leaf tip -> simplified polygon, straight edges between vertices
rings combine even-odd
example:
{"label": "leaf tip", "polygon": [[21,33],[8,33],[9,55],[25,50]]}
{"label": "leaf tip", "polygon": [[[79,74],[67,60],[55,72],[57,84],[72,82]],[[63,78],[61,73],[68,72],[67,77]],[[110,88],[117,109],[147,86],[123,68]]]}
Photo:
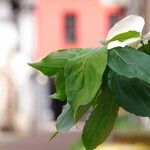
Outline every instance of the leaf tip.
{"label": "leaf tip", "polygon": [[38,67],[37,66],[37,63],[27,63],[28,65],[34,68]]}
{"label": "leaf tip", "polygon": [[57,131],[53,134],[52,133],[52,137],[51,135],[49,141],[50,143],[55,137],[58,133],[58,131]]}

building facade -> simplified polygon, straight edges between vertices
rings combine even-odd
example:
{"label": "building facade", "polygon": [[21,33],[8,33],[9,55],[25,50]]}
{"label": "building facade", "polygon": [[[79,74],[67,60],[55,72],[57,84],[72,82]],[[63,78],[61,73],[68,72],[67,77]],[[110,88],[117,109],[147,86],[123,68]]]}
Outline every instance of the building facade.
{"label": "building facade", "polygon": [[119,18],[122,12],[121,7],[114,4],[106,5],[102,1],[98,0],[74,0],[70,1],[60,0],[38,0],[37,7],[36,15],[37,21],[37,46],[35,54],[36,60],[44,56],[48,53],[56,50],[64,48],[77,47],[95,47],[99,46],[99,41],[104,40],[108,30]]}

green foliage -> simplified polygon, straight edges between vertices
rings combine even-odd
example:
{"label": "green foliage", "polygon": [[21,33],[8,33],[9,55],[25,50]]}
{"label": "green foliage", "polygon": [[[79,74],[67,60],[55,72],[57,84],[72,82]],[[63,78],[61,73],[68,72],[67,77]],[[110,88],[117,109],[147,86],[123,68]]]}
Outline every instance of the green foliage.
{"label": "green foliage", "polygon": [[[71,49],[63,50],[50,54],[37,63],[31,64],[30,65],[35,68],[39,70],[44,74],[48,76],[56,75],[56,93],[49,97],[63,101],[67,99],[67,103],[63,110],[61,115],[58,118],[56,124],[57,131],[52,138],[58,133],[62,133],[67,131],[75,125],[86,112],[89,108],[93,108],[91,114],[89,118],[86,122],[83,132],[82,139],[84,145],[87,150],[92,150],[100,144],[106,140],[114,126],[115,122],[118,112],[119,106],[130,112],[140,116],[149,117],[150,115],[150,58],[149,54],[150,48],[150,42],[146,43],[148,44],[143,44],[138,50],[130,47],[117,47],[109,50],[105,47],[98,48],[92,49]],[[119,35],[119,37],[114,38],[120,38],[124,35]],[[108,83],[108,87],[106,83]]]}
{"label": "green foliage", "polygon": [[109,42],[116,41],[124,42],[125,41],[132,38],[136,38],[140,37],[140,33],[136,31],[127,31],[129,32],[125,32],[117,35],[112,38]]}
{"label": "green foliage", "polygon": [[109,135],[115,123],[116,118],[118,113],[119,107],[116,100],[115,99],[108,88],[104,88],[102,92],[98,98],[98,102],[96,107],[92,112],[84,128],[82,137],[83,141],[84,144],[87,150],[92,150],[102,143],[103,142],[104,142]]}
{"label": "green foliage", "polygon": [[105,48],[97,48],[95,49],[90,49],[92,50],[87,53],[83,53],[85,54],[79,56],[72,59],[66,63],[65,71],[66,83],[66,88],[67,100],[70,104],[71,108],[75,111],[74,112],[75,117],[77,112],[80,106],[85,105],[91,102],[95,96],[102,82],[102,76],[107,64],[107,49]]}
{"label": "green foliage", "polygon": [[[52,138],[58,133],[62,133],[67,131],[75,125],[86,112],[89,108],[93,108],[91,114],[89,118],[86,122],[83,132],[82,138],[84,146],[88,150],[92,150],[100,144],[106,140],[114,126],[115,122],[118,112],[119,106],[120,106],[129,112],[145,117],[150,115],[150,58],[149,54],[150,48],[150,42],[146,43],[148,44],[143,45],[137,50],[133,48],[129,47],[119,47],[111,49],[108,51],[106,47],[97,48],[93,49],[69,49],[63,50],[50,54],[37,63],[31,64],[30,65],[35,68],[39,70],[44,74],[48,76],[52,76],[56,75],[56,93],[50,96],[51,98],[60,100],[62,101],[67,100],[67,103],[63,110],[61,114],[58,118],[56,124],[57,131]],[[114,38],[120,38],[124,35],[120,35]],[[106,85],[107,81],[109,86]]]}
{"label": "green foliage", "polygon": [[[65,49],[57,51],[48,55],[39,62],[30,64],[29,65],[38,70],[48,77],[52,76],[56,76],[56,93],[49,97],[63,101],[66,100],[67,102],[61,114],[58,118],[56,124],[57,132],[52,137],[52,138],[58,133],[62,133],[67,131],[75,125],[87,111],[90,107],[92,109],[90,117],[85,124],[82,136],[82,141],[86,149],[87,150],[92,150],[106,140],[113,128],[118,112],[120,106],[129,112],[141,116],[150,117],[150,41],[145,44],[140,32],[144,22],[142,18],[137,16],[132,15],[116,25],[109,35],[114,38],[100,42],[106,46],[95,48],[85,48]],[[137,39],[136,44],[141,40],[142,46],[138,49],[127,46],[123,47],[115,47],[108,50],[107,47],[109,43],[114,41],[125,42],[131,40],[129,43],[133,44],[131,39]],[[142,25],[132,24],[131,20],[132,18]],[[126,30],[124,24],[129,26],[132,30]],[[121,28],[122,33],[118,31],[117,27]],[[133,25],[137,27],[133,32]],[[121,34],[116,35],[115,31]],[[125,23],[126,19],[129,22]],[[148,38],[149,34],[145,37]]]}
{"label": "green foliage", "polygon": [[62,101],[65,101],[67,98],[65,91],[65,80],[64,73],[64,69],[63,69],[59,71],[58,71],[57,75],[55,76],[57,76],[56,83],[56,93],[48,97],[54,99],[58,99]]}
{"label": "green foliage", "polygon": [[142,45],[138,50],[146,53],[150,55],[150,41],[149,41],[145,44],[142,42],[141,41]]}
{"label": "green foliage", "polygon": [[111,42],[116,41],[123,42],[129,39],[136,38],[140,37],[141,36],[139,32],[135,31],[130,31],[126,32],[119,34],[115,36],[111,39],[109,40],[101,41],[99,42],[103,45],[106,45],[110,43]]}
{"label": "green foliage", "polygon": [[74,122],[72,109],[71,109],[69,104],[66,104],[66,105],[63,110],[61,114],[57,119],[56,126],[58,132],[65,132],[69,130],[70,128],[74,126],[75,122]]}
{"label": "green foliage", "polygon": [[70,150],[85,150],[82,140],[78,140],[80,141],[77,141],[71,145],[72,146],[68,149]]}
{"label": "green foliage", "polygon": [[76,123],[76,122],[80,120],[80,119],[87,110],[89,109],[90,105],[81,106],[78,111],[75,119],[73,115],[73,110],[71,109],[69,104],[66,104],[66,105],[63,110],[61,114],[57,119],[56,125],[57,131],[58,132],[60,133],[65,132],[72,128]]}
{"label": "green foliage", "polygon": [[74,48],[76,49],[63,49],[52,53],[48,55],[39,62],[35,63],[29,63],[29,65],[36,69],[40,71],[45,75],[49,77],[52,76],[56,75],[59,70],[63,69],[66,63],[69,59],[73,58],[78,55],[84,53],[82,52],[86,52],[90,49],[86,48],[88,49]]}
{"label": "green foliage", "polygon": [[117,73],[117,74],[122,75],[128,78],[137,78],[148,83],[150,83],[150,56],[145,53],[136,50],[136,49],[129,47],[123,47],[125,48],[117,47],[119,48],[115,48],[109,51],[109,55],[108,64],[111,69]]}
{"label": "green foliage", "polygon": [[109,84],[110,88],[116,97],[120,106],[121,106],[127,111],[134,114],[146,117],[149,117],[150,115],[150,84],[135,78],[130,79],[123,76],[121,76],[116,73],[112,71],[110,71],[108,76]]}

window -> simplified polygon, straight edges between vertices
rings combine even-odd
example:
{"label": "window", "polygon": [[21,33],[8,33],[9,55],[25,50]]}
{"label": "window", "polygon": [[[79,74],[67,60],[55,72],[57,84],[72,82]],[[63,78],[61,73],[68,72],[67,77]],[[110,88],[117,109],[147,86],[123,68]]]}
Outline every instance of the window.
{"label": "window", "polygon": [[72,14],[67,14],[65,17],[65,41],[68,43],[75,43],[77,39],[76,38],[76,16]]}
{"label": "window", "polygon": [[110,29],[113,25],[114,26],[115,23],[118,22],[119,18],[118,14],[114,14],[110,15],[109,19],[110,21],[109,27]]}

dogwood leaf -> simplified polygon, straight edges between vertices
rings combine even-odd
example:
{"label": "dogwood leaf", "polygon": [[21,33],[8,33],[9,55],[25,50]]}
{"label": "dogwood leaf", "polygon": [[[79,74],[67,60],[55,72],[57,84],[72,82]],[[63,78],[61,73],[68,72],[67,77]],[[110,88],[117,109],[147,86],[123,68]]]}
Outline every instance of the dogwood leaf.
{"label": "dogwood leaf", "polygon": [[80,53],[83,53],[89,50],[88,48],[84,49],[80,48],[76,48],[72,49],[64,49],[51,53],[44,58],[39,62],[35,63],[29,63],[29,65],[36,69],[40,71],[45,75],[49,77],[50,76],[56,75],[58,71],[62,69],[65,65],[68,60],[75,57],[76,56]]}
{"label": "dogwood leaf", "polygon": [[56,80],[56,93],[50,96],[49,97],[49,98],[56,99],[63,101],[67,99],[65,91],[65,80],[64,73],[64,69],[63,69],[59,71],[56,76],[57,77]]}
{"label": "dogwood leaf", "polygon": [[75,118],[74,119],[73,111],[70,107],[70,105],[68,104],[66,104],[62,112],[58,118],[57,119],[56,125],[57,131],[58,133],[62,133],[67,131],[73,127],[77,122],[78,121],[79,121],[81,117],[85,114],[85,112],[89,109],[90,105],[81,106],[78,111],[77,113],[77,117]]}
{"label": "dogwood leaf", "polygon": [[116,97],[120,106],[124,108],[127,111],[134,114],[146,117],[149,117],[150,115],[150,84],[148,84],[140,80],[135,78],[131,79],[119,75],[112,71],[110,71],[108,76],[109,86]]}
{"label": "dogwood leaf", "polygon": [[67,100],[69,103],[75,114],[80,106],[85,105],[91,102],[95,96],[102,82],[102,77],[107,64],[107,49],[105,47],[101,48],[91,49],[91,51],[78,57],[74,58],[66,63],[65,71],[66,83],[66,88]]}
{"label": "dogwood leaf", "polygon": [[150,56],[144,53],[130,47],[123,47],[125,48],[117,47],[119,48],[115,48],[109,51],[109,55],[108,64],[111,69],[117,73],[117,74],[122,75],[128,78],[137,78],[148,83],[150,83]]}
{"label": "dogwood leaf", "polygon": [[109,42],[116,41],[118,41],[123,42],[131,38],[135,38],[140,37],[140,33],[135,31],[127,31],[129,32],[122,33],[117,35],[112,38]]}
{"label": "dogwood leaf", "polygon": [[104,88],[106,89],[103,89],[101,94],[98,98],[98,102],[96,107],[92,112],[89,118],[86,122],[83,132],[82,139],[84,144],[86,148],[86,150],[92,150],[102,143],[103,142],[104,142],[109,135],[114,126],[115,121],[118,114],[119,107],[118,106],[117,101],[116,101],[108,88]]}
{"label": "dogwood leaf", "polygon": [[145,45],[143,42],[143,44],[138,50],[146,53],[150,55],[150,39]]}

